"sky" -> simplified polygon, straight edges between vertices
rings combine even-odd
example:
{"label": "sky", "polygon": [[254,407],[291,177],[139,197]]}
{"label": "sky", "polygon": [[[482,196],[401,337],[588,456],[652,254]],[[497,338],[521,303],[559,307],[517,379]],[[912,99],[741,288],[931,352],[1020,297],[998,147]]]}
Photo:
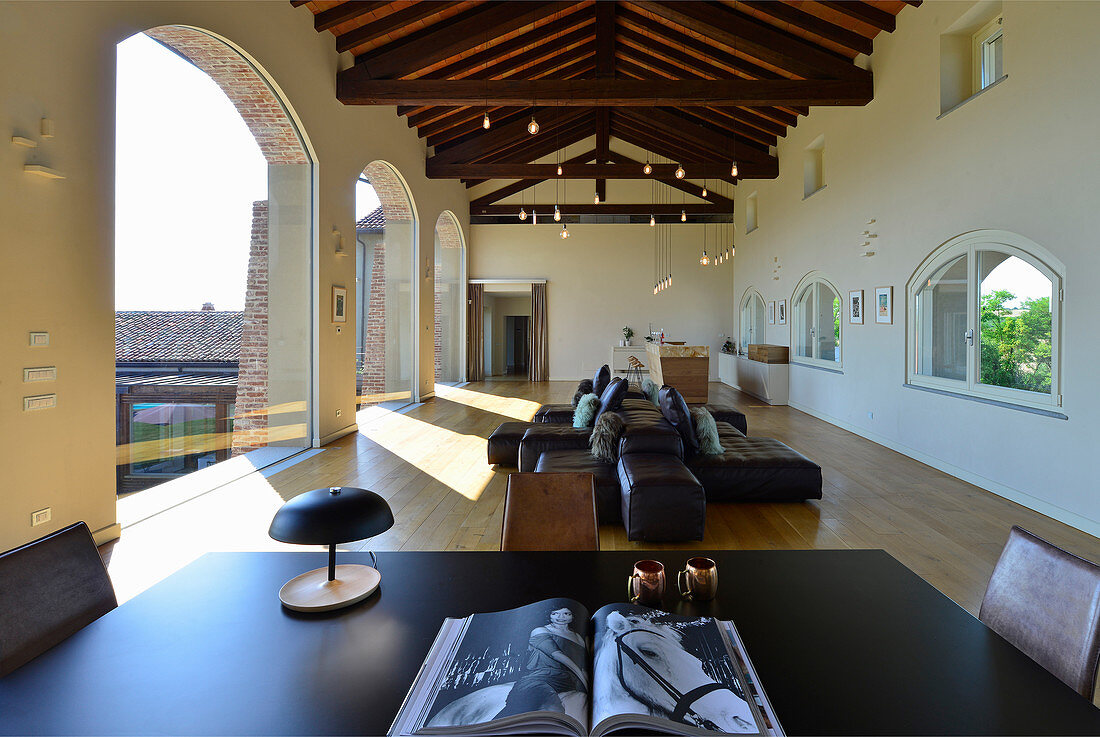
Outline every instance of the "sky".
{"label": "sky", "polygon": [[232,104],[209,76],[141,33],[118,44],[116,184],[116,310],[199,310],[204,302],[212,302],[218,310],[242,310],[243,306],[253,201],[267,199],[267,166],[257,143]]}
{"label": "sky", "polygon": [[998,290],[1007,290],[1015,295],[1016,299],[1005,303],[1008,308],[1021,307],[1024,300],[1052,296],[1052,286],[1050,281],[1039,271],[1023,260],[1014,256],[1006,259],[989,273],[981,285],[981,294],[988,294]]}

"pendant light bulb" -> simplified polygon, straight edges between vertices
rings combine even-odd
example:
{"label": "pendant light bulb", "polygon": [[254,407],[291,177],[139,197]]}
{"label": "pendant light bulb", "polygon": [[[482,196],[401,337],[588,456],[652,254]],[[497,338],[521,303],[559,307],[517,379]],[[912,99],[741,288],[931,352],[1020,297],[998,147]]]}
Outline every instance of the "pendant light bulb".
{"label": "pendant light bulb", "polygon": [[686,211],[682,209],[681,214],[681,222],[686,222],[687,220]]}
{"label": "pendant light bulb", "polygon": [[556,172],[558,176],[562,176],[563,170],[561,164],[558,164],[557,167]]}
{"label": "pendant light bulb", "polygon": [[735,255],[735,246],[731,246],[729,250],[729,255],[732,259]]}
{"label": "pendant light bulb", "polygon": [[529,134],[534,135],[539,132],[539,126],[534,116],[533,115],[527,127]]}
{"label": "pendant light bulb", "polygon": [[521,209],[519,213],[519,219],[524,222],[527,218],[527,212],[521,206]]}
{"label": "pendant light bulb", "polygon": [[704,185],[702,189],[701,195],[704,199],[708,196],[708,191],[706,186]]}
{"label": "pendant light bulb", "polygon": [[686,173],[682,166],[683,165],[678,164],[677,168],[674,173],[677,179],[683,179]]}
{"label": "pendant light bulb", "polygon": [[483,129],[489,130],[491,124],[490,119],[487,112],[484,112],[482,124]]}
{"label": "pendant light bulb", "polygon": [[643,168],[643,172],[647,175],[650,175],[652,172],[652,166],[648,160],[647,160]]}
{"label": "pendant light bulb", "polygon": [[706,250],[704,250],[699,262],[701,265],[705,266],[709,264],[709,258],[707,254]]}
{"label": "pendant light bulb", "polygon": [[738,177],[738,169],[737,162],[733,160],[731,167],[731,177]]}
{"label": "pendant light bulb", "polygon": [[559,209],[557,205],[555,205],[554,215],[553,217],[555,222],[560,222],[561,218],[560,210]]}
{"label": "pendant light bulb", "polygon": [[569,238],[571,234],[569,232],[566,225],[564,223],[562,226],[562,231],[560,232],[560,236],[563,240]]}
{"label": "pendant light bulb", "polygon": [[649,225],[653,228],[656,224],[654,215],[651,214]]}

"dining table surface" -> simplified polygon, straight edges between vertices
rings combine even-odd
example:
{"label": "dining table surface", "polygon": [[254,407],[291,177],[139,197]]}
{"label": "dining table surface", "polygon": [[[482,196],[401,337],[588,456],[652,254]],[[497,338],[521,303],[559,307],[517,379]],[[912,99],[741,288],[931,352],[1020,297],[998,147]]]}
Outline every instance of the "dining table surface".
{"label": "dining table surface", "polygon": [[[147,735],[385,735],[445,618],[507,609],[553,597],[575,598],[592,612],[605,604],[625,601],[627,579],[637,559],[660,559],[670,576],[661,608],[676,614],[733,620],[784,731],[789,735],[1018,734],[1100,734],[1100,710],[882,550],[789,551],[658,551],[612,552],[379,552],[380,591],[352,607],[320,614],[297,613],[282,607],[277,594],[284,581],[327,562],[326,553],[209,553],[0,680],[0,734]],[[713,558],[720,569],[717,597],[705,602],[681,600],[674,589],[675,572],[694,554]],[[366,553],[340,553],[340,563],[370,563]]]}

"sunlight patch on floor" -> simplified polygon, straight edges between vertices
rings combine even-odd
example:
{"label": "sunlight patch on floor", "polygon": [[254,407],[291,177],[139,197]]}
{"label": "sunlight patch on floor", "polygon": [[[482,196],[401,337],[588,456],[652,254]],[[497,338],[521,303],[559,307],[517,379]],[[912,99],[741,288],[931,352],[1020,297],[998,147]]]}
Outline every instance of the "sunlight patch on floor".
{"label": "sunlight patch on floor", "polygon": [[399,413],[390,412],[384,417],[381,410],[371,412],[367,422],[360,423],[360,434],[434,478],[471,501],[476,501],[493,477],[493,469],[487,462],[487,439],[478,436],[461,434]]}
{"label": "sunlight patch on floor", "polygon": [[530,421],[541,405],[539,403],[524,399],[512,397],[505,397],[473,391],[467,389],[436,384],[436,395],[449,401],[463,404],[475,408],[506,416],[522,421]]}

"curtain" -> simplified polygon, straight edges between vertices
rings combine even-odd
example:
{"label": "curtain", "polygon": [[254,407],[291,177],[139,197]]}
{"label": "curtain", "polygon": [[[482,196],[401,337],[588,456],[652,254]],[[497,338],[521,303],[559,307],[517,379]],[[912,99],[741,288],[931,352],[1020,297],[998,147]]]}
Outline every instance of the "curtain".
{"label": "curtain", "polygon": [[484,285],[480,284],[468,284],[467,321],[467,343],[466,348],[467,362],[466,381],[483,381],[485,377],[484,369],[483,298]]}
{"label": "curtain", "polygon": [[546,284],[542,283],[531,284],[531,327],[529,333],[530,341],[529,380],[534,381],[548,381],[548,344],[546,290]]}

